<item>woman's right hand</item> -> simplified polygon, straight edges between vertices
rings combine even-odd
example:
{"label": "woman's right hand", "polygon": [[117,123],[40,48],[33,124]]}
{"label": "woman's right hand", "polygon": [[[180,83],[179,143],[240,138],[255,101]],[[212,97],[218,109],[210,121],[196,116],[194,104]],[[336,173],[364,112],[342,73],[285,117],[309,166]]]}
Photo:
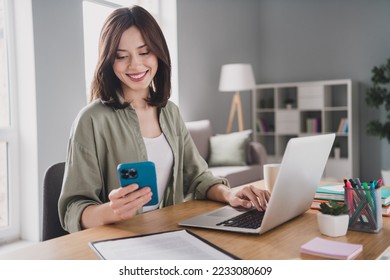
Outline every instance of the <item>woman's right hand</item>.
{"label": "woman's right hand", "polygon": [[132,184],[127,186],[118,188],[111,191],[108,197],[110,201],[109,205],[115,215],[121,220],[125,220],[131,218],[135,216],[138,209],[142,208],[145,204],[151,200],[152,194],[150,187],[146,187],[139,189],[138,184]]}

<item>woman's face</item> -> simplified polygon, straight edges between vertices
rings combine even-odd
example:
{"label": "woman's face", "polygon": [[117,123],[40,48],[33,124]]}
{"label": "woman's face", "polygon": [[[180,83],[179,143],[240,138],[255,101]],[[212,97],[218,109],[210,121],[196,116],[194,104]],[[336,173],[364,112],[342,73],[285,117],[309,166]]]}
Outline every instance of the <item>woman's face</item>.
{"label": "woman's face", "polygon": [[117,50],[115,60],[113,64],[113,71],[121,82],[123,91],[125,95],[128,93],[149,93],[148,89],[158,69],[158,60],[156,55],[150,51],[148,46],[146,45],[142,35],[136,27],[132,26],[123,33]]}

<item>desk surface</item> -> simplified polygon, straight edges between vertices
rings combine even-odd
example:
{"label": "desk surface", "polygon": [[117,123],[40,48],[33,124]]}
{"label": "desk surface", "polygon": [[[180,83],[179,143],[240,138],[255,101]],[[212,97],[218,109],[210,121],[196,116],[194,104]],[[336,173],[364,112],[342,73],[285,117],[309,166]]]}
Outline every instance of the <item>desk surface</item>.
{"label": "desk surface", "polygon": [[[227,232],[205,229],[187,228],[207,240],[242,259],[266,259],[271,260],[294,259],[322,259],[299,253],[300,245],[318,236],[332,240],[363,244],[363,251],[356,259],[376,259],[390,244],[390,218],[384,217],[382,230],[378,233],[368,233],[353,231],[348,231],[346,236],[334,238],[326,237],[319,232],[316,220],[317,210],[310,210],[292,220],[262,235],[257,235]],[[88,243],[93,241],[130,236],[180,229],[184,228],[177,225],[178,221],[194,216],[221,206],[222,204],[210,201],[191,201],[139,215],[130,220],[115,224],[97,227],[39,243],[7,254],[1,255],[0,259],[38,259],[42,260],[53,259],[98,259],[97,255],[93,252]],[[256,182],[257,186],[263,182]]]}

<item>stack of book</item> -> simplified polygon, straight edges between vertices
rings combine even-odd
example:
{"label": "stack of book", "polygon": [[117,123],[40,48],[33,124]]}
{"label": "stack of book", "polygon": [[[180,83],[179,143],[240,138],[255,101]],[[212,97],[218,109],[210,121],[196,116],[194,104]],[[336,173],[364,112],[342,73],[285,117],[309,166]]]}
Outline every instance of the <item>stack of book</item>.
{"label": "stack of book", "polygon": [[257,132],[264,133],[269,132],[269,129],[267,125],[265,120],[263,118],[259,118],[257,121],[256,126]]}
{"label": "stack of book", "polygon": [[348,133],[348,119],[346,118],[341,118],[337,131],[339,133]]}
{"label": "stack of book", "polygon": [[[323,185],[317,188],[314,199],[311,206],[312,209],[320,209],[320,204],[323,202],[328,202],[331,200],[341,203],[344,203],[344,184],[326,184],[328,185]],[[383,187],[381,188],[382,210],[382,216],[390,216],[390,188]]]}
{"label": "stack of book", "polygon": [[307,118],[306,121],[306,129],[308,133],[316,133],[320,132],[319,124],[319,120],[316,118]]}

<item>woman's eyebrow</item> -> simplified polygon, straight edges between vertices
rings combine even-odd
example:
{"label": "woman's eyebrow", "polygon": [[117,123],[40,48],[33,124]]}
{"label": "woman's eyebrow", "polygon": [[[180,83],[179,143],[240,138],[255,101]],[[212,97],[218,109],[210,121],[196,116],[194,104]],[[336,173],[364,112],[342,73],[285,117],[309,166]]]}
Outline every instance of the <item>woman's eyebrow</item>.
{"label": "woman's eyebrow", "polygon": [[[137,49],[141,49],[145,47],[148,47],[146,46],[148,45],[144,44],[138,47],[137,48]],[[117,52],[127,52],[127,50],[123,49],[119,49],[118,47]]]}

